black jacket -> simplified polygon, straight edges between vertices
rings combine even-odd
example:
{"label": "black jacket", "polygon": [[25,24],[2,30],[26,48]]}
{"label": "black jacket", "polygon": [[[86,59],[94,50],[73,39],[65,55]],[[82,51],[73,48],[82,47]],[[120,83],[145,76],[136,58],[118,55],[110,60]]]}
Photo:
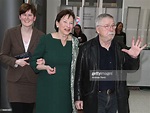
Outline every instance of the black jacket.
{"label": "black jacket", "polygon": [[[97,37],[87,42],[81,47],[80,46],[79,54],[77,60],[76,70],[74,88],[74,97],[75,101],[79,100],[83,100],[84,113],[97,113],[98,107],[98,92],[99,82],[95,81],[90,81],[90,70],[101,70],[99,69],[100,59],[100,55],[101,53],[99,49],[99,36],[97,36]],[[133,71],[138,69],[139,67],[139,57],[136,59],[131,58],[129,55],[121,51],[122,47],[123,48],[129,49],[126,46],[113,40],[115,44],[116,66],[116,77],[117,79],[115,83],[117,85],[115,85],[118,102],[118,113],[128,113],[128,95],[127,91],[128,91],[126,83],[126,78],[127,72]]]}

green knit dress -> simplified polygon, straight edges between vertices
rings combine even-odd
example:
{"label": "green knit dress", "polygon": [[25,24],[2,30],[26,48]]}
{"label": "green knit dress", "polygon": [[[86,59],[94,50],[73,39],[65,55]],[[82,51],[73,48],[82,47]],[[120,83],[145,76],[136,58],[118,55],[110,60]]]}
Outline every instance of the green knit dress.
{"label": "green knit dress", "polygon": [[[67,41],[66,45],[64,46],[63,46],[60,40],[52,38],[51,34],[47,34],[41,38],[40,42],[37,47],[33,56],[32,57],[31,61],[31,65],[35,71],[36,72],[38,72],[37,90],[36,109],[36,113],[70,113],[72,112],[71,95],[70,80],[71,74],[71,69],[72,49],[72,41]],[[46,62],[46,65],[48,65],[52,67],[56,67],[56,74],[52,75],[50,75],[44,70],[40,71],[36,70],[36,60],[39,58],[44,58]]]}

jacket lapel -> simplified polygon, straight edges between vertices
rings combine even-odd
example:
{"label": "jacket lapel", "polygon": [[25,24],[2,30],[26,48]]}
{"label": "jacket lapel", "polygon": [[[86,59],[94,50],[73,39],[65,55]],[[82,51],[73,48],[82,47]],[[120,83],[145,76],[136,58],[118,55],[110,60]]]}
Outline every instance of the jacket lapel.
{"label": "jacket lapel", "polygon": [[100,59],[100,55],[99,42],[99,37],[97,36],[94,40],[92,46],[91,50],[92,49],[91,51],[94,53],[92,53],[93,59],[92,59],[94,62],[95,66],[94,67],[95,69],[99,69]]}
{"label": "jacket lapel", "polygon": [[17,27],[15,32],[16,38],[21,49],[23,49],[23,51],[25,51],[23,42],[21,32],[21,25]]}
{"label": "jacket lapel", "polygon": [[31,38],[28,49],[28,51],[30,51],[35,42],[39,40],[35,39],[38,37],[36,31],[34,27],[33,26],[33,30]]}

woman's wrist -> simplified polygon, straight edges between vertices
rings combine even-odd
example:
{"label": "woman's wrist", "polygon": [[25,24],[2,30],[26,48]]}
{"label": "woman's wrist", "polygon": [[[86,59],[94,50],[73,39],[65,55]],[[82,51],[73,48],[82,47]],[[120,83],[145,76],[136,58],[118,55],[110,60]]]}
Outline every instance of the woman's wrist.
{"label": "woman's wrist", "polygon": [[38,64],[36,68],[39,70],[47,70],[47,65],[43,64]]}

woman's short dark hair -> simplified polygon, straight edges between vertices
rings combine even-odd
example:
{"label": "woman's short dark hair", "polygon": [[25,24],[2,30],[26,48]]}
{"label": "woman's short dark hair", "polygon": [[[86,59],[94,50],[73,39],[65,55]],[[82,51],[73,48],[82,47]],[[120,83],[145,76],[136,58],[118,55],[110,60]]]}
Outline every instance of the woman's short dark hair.
{"label": "woman's short dark hair", "polygon": [[69,17],[72,16],[73,18],[74,19],[75,19],[75,15],[73,11],[70,9],[65,9],[61,11],[57,14],[55,21],[54,27],[57,32],[58,32],[58,27],[56,25],[56,21],[59,22],[60,22],[61,18],[67,15],[69,15]]}
{"label": "woman's short dark hair", "polygon": [[20,7],[19,11],[19,15],[24,14],[26,11],[31,10],[31,12],[35,17],[36,15],[36,9],[34,5],[32,4],[27,3],[23,3]]}

